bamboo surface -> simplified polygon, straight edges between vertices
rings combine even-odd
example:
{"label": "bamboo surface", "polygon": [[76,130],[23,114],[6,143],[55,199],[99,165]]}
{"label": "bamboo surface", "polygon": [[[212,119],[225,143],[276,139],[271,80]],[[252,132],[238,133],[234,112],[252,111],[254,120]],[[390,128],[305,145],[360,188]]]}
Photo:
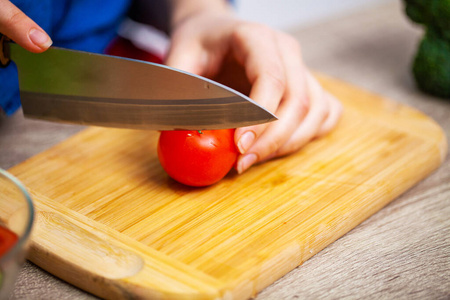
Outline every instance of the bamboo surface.
{"label": "bamboo surface", "polygon": [[447,146],[444,134],[436,123],[418,111],[371,94],[334,79],[320,76],[323,86],[338,97],[345,106],[344,115],[337,128],[330,134],[309,144],[296,154],[256,166],[240,176],[232,172],[218,184],[205,188],[189,188],[172,181],[160,167],[156,154],[157,133],[116,129],[90,128],[54,147],[10,169],[31,191],[38,210],[30,260],[59,277],[97,295],[108,298],[138,297],[151,298],[247,299],[315,254],[354,227],[426,176],[440,165],[445,157]]}

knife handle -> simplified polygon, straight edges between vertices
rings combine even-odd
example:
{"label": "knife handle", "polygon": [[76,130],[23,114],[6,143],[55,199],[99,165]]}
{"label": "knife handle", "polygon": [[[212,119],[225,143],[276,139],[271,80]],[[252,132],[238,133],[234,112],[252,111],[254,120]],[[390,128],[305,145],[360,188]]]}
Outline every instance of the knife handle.
{"label": "knife handle", "polygon": [[7,37],[4,35],[0,33],[0,68],[4,68],[8,66],[11,60],[10,57],[10,50],[9,43],[11,40]]}

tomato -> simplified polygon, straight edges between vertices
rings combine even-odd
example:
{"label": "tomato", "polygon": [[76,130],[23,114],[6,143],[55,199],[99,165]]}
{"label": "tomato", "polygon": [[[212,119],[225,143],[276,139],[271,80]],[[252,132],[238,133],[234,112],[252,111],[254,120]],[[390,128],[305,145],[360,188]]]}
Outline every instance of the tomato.
{"label": "tomato", "polygon": [[17,241],[18,240],[18,236],[14,233],[8,229],[0,225],[0,257],[4,254],[11,248],[12,248]]}
{"label": "tomato", "polygon": [[231,169],[237,160],[238,152],[234,142],[234,129],[228,129],[224,130],[184,131],[163,131],[159,137],[158,148],[158,154],[159,160],[164,170],[175,180],[186,185],[199,187],[211,185],[221,180]]}

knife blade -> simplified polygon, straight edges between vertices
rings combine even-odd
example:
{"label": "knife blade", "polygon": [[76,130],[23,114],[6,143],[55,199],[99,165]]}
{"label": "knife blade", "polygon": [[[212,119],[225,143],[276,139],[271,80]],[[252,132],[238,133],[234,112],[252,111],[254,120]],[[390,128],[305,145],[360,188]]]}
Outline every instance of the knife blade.
{"label": "knife blade", "polygon": [[40,54],[32,53],[13,43],[6,43],[9,47],[10,58],[18,67],[20,94],[24,115],[29,118],[41,119],[51,121],[97,126],[157,130],[200,130],[234,128],[275,121],[277,117],[246,96],[228,87],[203,77],[163,65],[130,59],[53,47]]}

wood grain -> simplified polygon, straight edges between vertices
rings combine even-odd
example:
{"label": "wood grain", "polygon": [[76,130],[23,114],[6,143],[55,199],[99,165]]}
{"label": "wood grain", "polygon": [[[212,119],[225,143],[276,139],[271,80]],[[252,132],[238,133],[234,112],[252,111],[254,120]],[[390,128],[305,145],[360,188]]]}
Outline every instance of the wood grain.
{"label": "wood grain", "polygon": [[[310,144],[296,154],[256,166],[241,176],[232,173],[218,184],[207,188],[196,189],[183,186],[169,179],[159,165],[155,149],[158,134],[152,132],[91,128],[44,152],[10,169],[32,192],[39,210],[37,227],[41,226],[34,235],[30,260],[60,277],[86,290],[103,297],[112,298],[130,296],[156,298],[205,298],[230,297],[236,300],[249,298],[333,242],[437,168],[442,162],[447,150],[445,135],[436,123],[418,111],[371,94],[329,77],[319,76],[323,86],[343,101],[345,112],[338,128],[329,135]],[[88,258],[84,262],[79,254]]]}

